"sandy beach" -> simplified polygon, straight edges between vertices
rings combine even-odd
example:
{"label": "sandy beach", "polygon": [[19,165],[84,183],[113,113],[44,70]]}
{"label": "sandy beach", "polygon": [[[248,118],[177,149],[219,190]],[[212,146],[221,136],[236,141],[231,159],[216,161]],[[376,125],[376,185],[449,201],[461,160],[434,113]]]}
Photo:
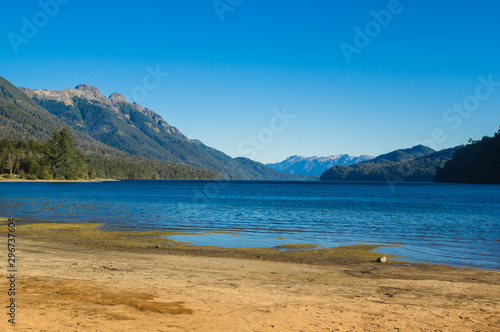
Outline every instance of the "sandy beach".
{"label": "sandy beach", "polygon": [[[16,288],[16,328],[7,322],[8,280],[3,278],[0,295],[4,313],[0,322],[0,330],[27,331],[393,331],[492,331],[500,329],[500,272],[416,266],[401,266],[371,262],[349,262],[318,265],[276,261],[255,257],[241,258],[227,257],[202,249],[195,251],[171,250],[146,246],[133,246],[99,245],[80,236],[72,243],[64,235],[58,240],[54,233],[18,232],[16,257],[17,261]],[[2,233],[0,246],[6,248],[6,233]]]}

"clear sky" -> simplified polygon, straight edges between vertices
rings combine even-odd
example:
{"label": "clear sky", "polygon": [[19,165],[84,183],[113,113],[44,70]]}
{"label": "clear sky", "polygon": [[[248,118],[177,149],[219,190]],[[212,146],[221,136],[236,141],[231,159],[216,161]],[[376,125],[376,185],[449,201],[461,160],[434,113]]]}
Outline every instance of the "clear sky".
{"label": "clear sky", "polygon": [[31,88],[61,90],[83,83],[94,85],[106,96],[118,92],[155,111],[190,138],[197,139],[234,157],[245,156],[263,162],[280,161],[291,155],[320,156],[345,153],[374,155],[423,143],[437,149],[450,147],[496,132],[500,123],[500,1],[364,0],[278,1],[250,0],[104,1],[42,0],[38,1],[10,1],[3,4],[0,14],[0,75],[17,85]]}

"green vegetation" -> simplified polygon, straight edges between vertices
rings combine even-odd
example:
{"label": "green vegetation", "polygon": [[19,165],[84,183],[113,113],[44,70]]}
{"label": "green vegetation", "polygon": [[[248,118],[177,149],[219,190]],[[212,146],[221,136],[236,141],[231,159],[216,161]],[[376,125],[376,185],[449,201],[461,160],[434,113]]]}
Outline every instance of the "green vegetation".
{"label": "green vegetation", "polygon": [[0,170],[8,174],[9,178],[15,175],[25,176],[28,179],[69,179],[88,178],[87,173],[87,166],[84,161],[84,157],[80,150],[73,149],[73,139],[68,129],[69,128],[65,128],[61,131],[55,131],[51,139],[46,144],[33,140],[27,141],[17,140],[12,142],[7,138],[0,139]]}
{"label": "green vegetation", "polygon": [[460,147],[456,152],[452,159],[447,162],[443,167],[437,169],[435,178],[436,182],[474,183],[491,184],[500,184],[500,129],[491,137],[485,136],[479,141],[469,140],[469,144]]}
{"label": "green vegetation", "polygon": [[285,249],[299,250],[302,249],[315,249],[319,247],[317,245],[309,244],[297,243],[299,244],[286,244],[274,246],[276,247],[274,248]]}
{"label": "green vegetation", "polygon": [[211,170],[228,178],[243,178],[243,174],[234,168],[228,168],[226,164],[233,159],[223,154],[214,157],[204,151],[200,145],[192,142],[164,121],[156,121],[152,118],[142,113],[139,106],[124,102],[120,102],[113,106],[94,100],[89,100],[78,97],[72,98],[73,106],[51,100],[43,100],[34,95],[33,99],[41,106],[73,128],[109,146],[133,156],[140,156],[165,161],[189,164],[205,169]]}
{"label": "green vegetation", "polygon": [[[67,127],[60,131],[60,132],[56,130],[50,140],[45,144],[44,155],[41,160],[41,167],[24,169],[30,175],[46,178],[47,175],[40,173],[41,168],[48,163],[50,175],[54,178],[63,179],[70,179],[87,178],[87,166],[84,161],[84,157],[80,150],[76,150],[73,146],[73,138]],[[36,167],[36,160],[33,161]]]}
{"label": "green vegetation", "polygon": [[395,151],[378,157],[372,160],[355,164],[348,166],[342,166],[338,165],[331,168],[323,173],[320,179],[324,181],[426,181],[430,182],[434,181],[436,167],[440,167],[454,155],[455,148],[443,150],[437,152],[427,147],[419,145],[409,149]]}
{"label": "green vegetation", "polygon": [[63,223],[42,223],[38,224],[26,224],[17,226],[18,231],[27,234],[36,234],[42,238],[53,237],[62,240],[76,241],[78,243],[101,243],[110,246],[142,247],[146,246],[153,247],[157,245],[177,245],[190,244],[187,242],[180,242],[167,238],[168,236],[179,235],[195,235],[198,233],[189,233],[162,231],[145,231],[141,232],[133,231],[107,231],[98,229],[104,225],[95,223],[78,223],[73,224]]}
{"label": "green vegetation", "polygon": [[[64,128],[66,124],[41,107],[23,92],[0,76],[0,137],[6,137],[12,140],[22,140],[27,141],[31,139],[38,141],[47,141],[58,128]],[[74,139],[75,147],[83,152],[85,156],[108,159],[117,159],[122,160],[129,157],[125,154],[102,143],[84,134],[77,130],[73,130],[70,125],[70,130]]]}
{"label": "green vegetation", "polygon": [[208,147],[196,140],[190,140],[152,111],[137,104],[114,99],[102,100],[89,100],[84,97],[74,97],[69,104],[39,96],[32,90],[18,88],[0,76],[0,137],[6,137],[12,140],[27,140],[47,141],[56,129],[68,126],[74,138],[75,147],[80,150],[86,158],[99,159],[95,163],[107,165],[100,167],[106,177],[128,178],[129,174],[124,170],[116,171],[116,167],[121,163],[134,164],[133,168],[146,164],[146,169],[141,177],[148,178],[155,177],[162,178],[174,176],[168,171],[173,163],[186,164],[218,174],[221,179],[266,180],[303,180],[304,177],[273,171],[259,163],[248,160],[236,160],[215,149]]}
{"label": "green vegetation", "polygon": [[[211,246],[198,246],[183,242],[178,242],[167,237],[175,235],[198,235],[202,236],[208,233],[190,233],[163,231],[129,231],[107,230],[100,229],[101,224],[81,223],[70,224],[62,223],[42,223],[38,224],[18,224],[17,229],[25,238],[33,238],[39,241],[66,243],[98,248],[127,249],[142,249],[186,255],[198,255],[218,257],[229,257],[314,264],[324,265],[341,264],[366,263],[374,262],[382,255],[373,251],[380,247],[388,247],[384,245],[354,245],[350,246],[304,250],[281,250],[277,248],[231,248]],[[391,259],[398,256],[384,254],[387,258]],[[0,228],[0,233],[4,232]],[[403,263],[398,260],[398,264]]]}
{"label": "green vegetation", "polygon": [[42,179],[61,179],[68,180],[102,178],[133,179],[217,179],[218,175],[212,172],[197,169],[193,166],[149,160],[145,160],[141,163],[124,162],[115,160],[108,160],[92,158],[86,158],[80,150],[74,148],[72,135],[67,127],[60,131],[56,130],[50,139],[45,144],[32,139],[28,142],[20,140],[11,141],[7,138],[0,139],[0,172],[6,173],[6,179],[15,176],[31,180]]}
{"label": "green vegetation", "polygon": [[77,97],[73,97],[72,101],[73,105],[69,105],[53,100],[40,99],[35,93],[33,100],[72,128],[92,137],[101,142],[116,149],[131,155],[166,161],[189,164],[199,168],[210,170],[219,174],[224,179],[237,179],[260,180],[266,179],[295,180],[302,179],[298,176],[281,173],[270,169],[259,163],[248,160],[233,159],[221,152],[206,146],[198,141],[190,140],[173,127],[169,125],[153,112],[142,108],[138,105],[120,101],[112,106],[99,101]]}

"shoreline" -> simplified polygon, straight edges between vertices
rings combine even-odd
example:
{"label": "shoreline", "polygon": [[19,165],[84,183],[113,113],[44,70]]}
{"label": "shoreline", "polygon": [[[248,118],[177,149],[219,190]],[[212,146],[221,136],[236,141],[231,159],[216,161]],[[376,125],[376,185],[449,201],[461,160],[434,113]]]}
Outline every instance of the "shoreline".
{"label": "shoreline", "polygon": [[[216,252],[214,248],[201,248],[197,253],[179,244],[166,242],[157,249],[152,241],[158,233],[148,231],[147,235],[134,233],[122,240],[122,234],[109,235],[109,231],[93,230],[98,224],[33,226],[18,224],[16,231],[16,256],[19,260],[16,299],[20,314],[16,325],[23,330],[76,330],[81,331],[166,330],[179,331],[188,330],[293,331],[308,330],[323,331],[394,330],[442,330],[446,331],[495,330],[500,328],[500,272],[415,265],[403,266],[363,261],[366,257],[340,262],[333,259],[330,263],[281,261],[272,260],[259,252],[260,257],[244,257],[236,251],[233,258],[227,251]],[[6,247],[6,233],[2,227],[0,246]],[[0,319],[0,329],[7,329],[7,318]],[[7,292],[1,292],[0,301],[7,301]]]}
{"label": "shoreline", "polygon": [[[454,265],[446,262],[438,263],[413,259],[397,253],[394,249],[405,246],[404,244],[361,243],[330,247],[321,246],[304,242],[298,243],[287,243],[286,239],[279,238],[284,241],[279,245],[267,247],[227,247],[223,245],[207,245],[185,242],[176,238],[188,237],[187,241],[193,241],[193,238],[223,234],[239,236],[238,232],[197,230],[188,231],[176,230],[122,230],[114,228],[105,228],[107,224],[78,222],[73,223],[59,222],[55,223],[40,221],[25,223],[18,219],[16,221],[23,231],[28,231],[25,236],[42,241],[54,241],[77,244],[82,246],[115,250],[140,251],[149,250],[160,251],[169,254],[178,254],[205,257],[226,257],[300,263],[315,265],[340,265],[376,262],[383,257],[387,258],[387,265],[414,267],[437,270],[454,269],[485,271],[500,271],[493,267],[476,266],[463,264]],[[0,225],[5,222],[8,218],[0,218]],[[377,251],[381,248],[393,249]]]}
{"label": "shoreline", "polygon": [[117,181],[121,181],[118,179],[92,179],[86,180],[82,179],[74,180],[56,180],[58,179],[50,180],[39,179],[33,180],[16,178],[12,178],[8,179],[0,177],[0,183],[3,182],[17,182],[48,183],[67,183],[88,182],[102,182]]}

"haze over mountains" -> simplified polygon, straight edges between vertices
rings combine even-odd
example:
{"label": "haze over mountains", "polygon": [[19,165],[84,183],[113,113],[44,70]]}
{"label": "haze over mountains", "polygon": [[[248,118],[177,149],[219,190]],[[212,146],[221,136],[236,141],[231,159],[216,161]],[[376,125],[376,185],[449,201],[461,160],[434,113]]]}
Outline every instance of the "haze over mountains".
{"label": "haze over mountains", "polygon": [[222,179],[265,180],[301,180],[305,177],[277,172],[260,163],[244,158],[232,158],[217,150],[207,146],[197,140],[190,140],[174,127],[170,125],[156,113],[135,103],[129,103],[122,95],[114,93],[108,98],[102,95],[97,88],[83,84],[75,88],[60,91],[42,90],[34,90],[27,88],[18,89],[5,79],[0,78],[0,136],[12,139],[35,139],[46,141],[54,131],[67,125],[72,130],[76,146],[89,156],[104,156],[111,159],[130,155],[191,165],[218,173]]}
{"label": "haze over mountains", "polygon": [[271,168],[278,171],[292,174],[296,174],[320,176],[325,171],[333,166],[338,165],[348,166],[357,163],[373,159],[374,157],[365,155],[357,156],[350,156],[346,154],[339,155],[334,155],[326,157],[312,157],[292,156],[281,162],[265,164]]}

